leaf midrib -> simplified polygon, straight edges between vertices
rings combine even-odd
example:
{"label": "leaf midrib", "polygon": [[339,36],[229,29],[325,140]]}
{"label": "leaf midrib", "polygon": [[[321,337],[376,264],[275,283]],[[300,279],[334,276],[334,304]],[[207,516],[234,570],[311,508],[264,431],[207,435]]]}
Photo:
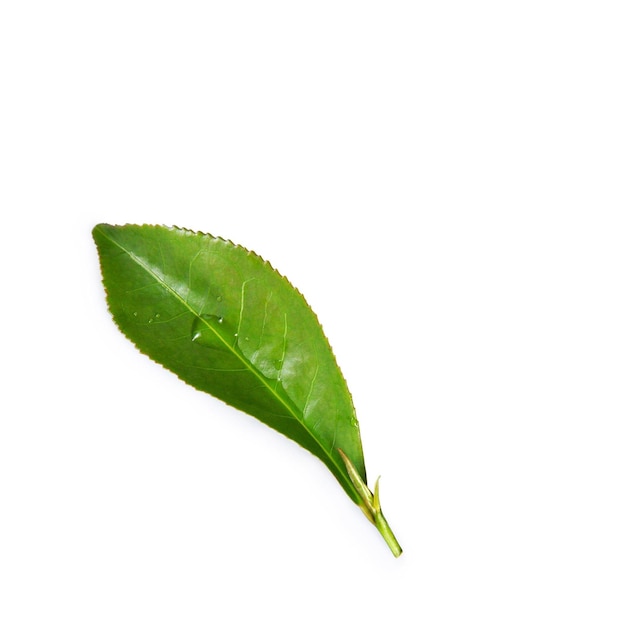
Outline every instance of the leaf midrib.
{"label": "leaf midrib", "polygon": [[126,254],[160,284],[184,306],[187,310],[204,324],[223,344],[231,354],[235,355],[245,368],[257,378],[263,386],[288,412],[304,429],[307,434],[312,438],[344,479],[344,483],[350,487],[356,501],[360,500],[359,495],[353,487],[346,471],[340,464],[336,463],[331,454],[322,443],[307,427],[303,419],[299,418],[291,405],[267,383],[267,379],[247,360],[241,357],[240,353],[233,348],[227,340],[202,318],[199,312],[195,311],[181,295],[152,269],[152,265],[130,250],[126,248],[118,241],[112,238],[103,229],[99,228],[100,233]]}

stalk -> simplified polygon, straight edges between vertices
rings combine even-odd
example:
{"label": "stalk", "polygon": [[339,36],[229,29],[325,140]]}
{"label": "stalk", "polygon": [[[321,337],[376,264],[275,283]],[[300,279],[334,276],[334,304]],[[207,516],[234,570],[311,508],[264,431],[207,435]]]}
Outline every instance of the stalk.
{"label": "stalk", "polygon": [[344,462],[349,477],[354,487],[361,499],[359,506],[367,518],[377,529],[385,540],[393,555],[398,558],[402,553],[402,549],[382,512],[379,497],[379,477],[376,481],[373,494],[350,460],[341,449],[337,449]]}

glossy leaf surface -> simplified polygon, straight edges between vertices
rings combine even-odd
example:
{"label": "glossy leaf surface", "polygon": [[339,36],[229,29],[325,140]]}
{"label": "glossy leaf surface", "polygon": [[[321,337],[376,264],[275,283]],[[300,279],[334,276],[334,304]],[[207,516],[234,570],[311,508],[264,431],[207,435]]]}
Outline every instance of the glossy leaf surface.
{"label": "glossy leaf surface", "polygon": [[366,476],[358,425],[350,394],[317,318],[298,291],[266,262],[254,253],[222,239],[181,229],[156,226],[113,226],[101,224],[95,227],[93,234],[98,249],[109,308],[118,327],[143,352],[190,384],[257,418],[297,442],[321,459],[334,474],[350,497],[359,505],[362,499],[349,478],[339,449],[346,454],[364,481]]}

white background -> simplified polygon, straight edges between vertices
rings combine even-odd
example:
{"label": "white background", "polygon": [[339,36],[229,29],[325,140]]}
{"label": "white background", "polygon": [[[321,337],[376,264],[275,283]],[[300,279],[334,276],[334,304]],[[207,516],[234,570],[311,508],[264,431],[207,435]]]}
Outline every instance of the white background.
{"label": "white background", "polygon": [[[0,177],[3,365],[0,424],[0,624],[13,625],[385,624],[390,625],[624,624],[624,48],[622,2],[276,2],[8,1],[0,7]],[[383,509],[406,552],[398,561],[319,461],[267,427],[186,386],[143,356],[117,331],[106,310],[90,228],[99,222],[175,224],[227,237],[265,256],[303,292],[323,323],[356,402],[370,478],[380,474]]]}

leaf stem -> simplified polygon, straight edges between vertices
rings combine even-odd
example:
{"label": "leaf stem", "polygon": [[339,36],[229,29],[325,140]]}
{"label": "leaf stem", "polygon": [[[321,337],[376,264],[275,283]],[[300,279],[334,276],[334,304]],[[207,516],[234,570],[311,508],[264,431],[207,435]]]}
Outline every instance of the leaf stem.
{"label": "leaf stem", "polygon": [[393,555],[398,558],[402,553],[402,549],[381,510],[375,520],[375,525],[378,530],[386,542],[392,552]]}
{"label": "leaf stem", "polygon": [[359,506],[367,518],[375,526],[382,536],[395,557],[399,557],[402,553],[402,549],[382,512],[379,497],[379,478],[377,479],[374,489],[374,493],[372,493],[357,471],[353,464],[342,450],[337,449],[344,462],[348,475],[352,482],[354,487],[361,499]]}

